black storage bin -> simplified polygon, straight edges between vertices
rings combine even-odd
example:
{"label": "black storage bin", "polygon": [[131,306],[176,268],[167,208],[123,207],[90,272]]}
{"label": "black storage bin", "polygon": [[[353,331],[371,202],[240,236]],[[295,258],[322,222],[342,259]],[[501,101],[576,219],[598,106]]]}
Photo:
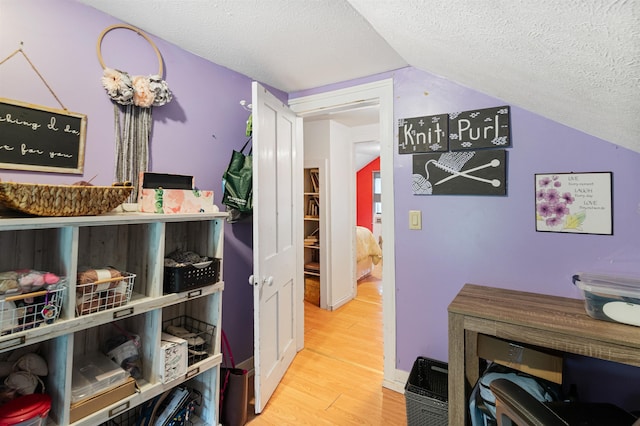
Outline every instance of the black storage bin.
{"label": "black storage bin", "polygon": [[405,387],[405,396],[408,426],[448,426],[448,364],[443,362],[419,356],[414,363]]}
{"label": "black storage bin", "polygon": [[193,264],[180,267],[175,267],[165,266],[164,271],[164,292],[167,293],[181,292],[199,288],[208,285],[217,283],[220,278],[220,266],[221,260],[217,258],[211,258],[206,262],[199,264]]}

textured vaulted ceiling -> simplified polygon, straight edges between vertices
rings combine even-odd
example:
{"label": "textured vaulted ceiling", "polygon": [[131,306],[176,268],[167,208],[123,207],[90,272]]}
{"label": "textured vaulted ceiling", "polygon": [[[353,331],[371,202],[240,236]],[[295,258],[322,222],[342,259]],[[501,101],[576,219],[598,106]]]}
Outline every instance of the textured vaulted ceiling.
{"label": "textured vaulted ceiling", "polygon": [[247,0],[78,0],[195,54],[286,92],[294,92],[404,67],[409,65],[443,77],[640,153],[640,0]]}

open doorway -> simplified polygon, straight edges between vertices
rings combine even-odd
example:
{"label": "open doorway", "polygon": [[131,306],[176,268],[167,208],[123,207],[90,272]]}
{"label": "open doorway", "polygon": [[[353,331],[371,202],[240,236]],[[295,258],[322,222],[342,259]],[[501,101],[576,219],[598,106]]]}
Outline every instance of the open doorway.
{"label": "open doorway", "polygon": [[[380,165],[382,196],[382,211],[385,219],[382,224],[382,240],[390,242],[394,241],[393,162],[394,132],[393,107],[393,81],[388,79],[377,82],[289,100],[291,109],[305,119],[323,114],[337,115],[344,112],[358,110],[364,111],[369,107],[375,105],[378,109],[380,152]],[[383,386],[402,392],[404,381],[398,375],[395,364],[396,360],[395,333],[395,295],[394,290],[395,264],[394,243],[383,244],[384,269],[382,275],[383,299],[384,373]],[[355,200],[345,213],[353,223]],[[304,325],[300,323],[301,327],[297,330],[300,336],[300,341],[304,342]],[[299,317],[304,317],[304,309],[301,305],[299,312]]]}
{"label": "open doorway", "polygon": [[[377,228],[381,225],[380,144],[379,105],[368,106],[331,113],[322,113],[304,118],[305,160],[305,173],[318,173],[321,188],[329,188],[319,193],[305,191],[305,197],[321,197],[320,206],[330,206],[321,210],[319,227],[317,214],[309,215],[305,212],[305,226],[311,230],[320,229],[320,243],[308,243],[305,230],[305,350],[331,355],[337,361],[357,363],[378,374],[383,374],[383,341],[382,302],[383,298],[381,248],[373,232],[376,218],[380,221]],[[308,269],[310,255],[315,255],[318,251],[314,244],[319,244],[322,254],[317,264],[318,272]],[[350,330],[349,350],[340,341],[346,321]],[[348,236],[353,233],[353,255],[344,247],[351,243]],[[339,226],[341,231],[332,235],[326,228]],[[336,209],[341,212],[326,221],[325,216]],[[374,191],[374,172],[378,177],[377,191]],[[374,192],[378,193],[378,203],[374,204]],[[326,287],[317,292],[318,284]],[[330,274],[333,269],[343,273]],[[336,170],[348,166],[348,171]],[[342,298],[346,291],[349,299]],[[345,217],[350,213],[354,214],[352,218]],[[362,359],[362,354],[367,354],[366,359]],[[335,251],[340,251],[341,255],[335,255]],[[335,178],[339,184],[330,181]]]}
{"label": "open doorway", "polygon": [[[305,299],[327,310],[335,310],[357,297],[358,283],[360,279],[371,274],[373,267],[380,263],[381,250],[378,244],[381,224],[380,184],[377,191],[378,201],[374,204],[374,171],[379,175],[380,167],[380,121],[378,105],[369,105],[331,113],[321,113],[304,118],[305,173],[316,173],[321,184],[319,193],[304,191],[317,212],[309,213],[305,210]],[[320,242],[314,242],[318,233]],[[378,211],[374,218],[374,205]],[[315,263],[309,260],[315,255]],[[305,178],[305,187],[309,180]],[[378,236],[374,236],[374,229]]]}
{"label": "open doorway", "polygon": [[[381,280],[382,269],[381,254],[381,237],[382,215],[380,164],[380,143],[378,139],[379,131],[379,122],[376,115],[375,125],[364,125],[374,132],[358,131],[359,127],[354,127],[354,146],[355,158],[354,167],[355,174],[356,222],[356,278],[357,282],[356,291],[356,297],[358,297],[362,288],[359,284],[367,277],[372,275],[379,276],[380,288],[379,294],[382,295]],[[358,140],[365,137],[364,141]]]}

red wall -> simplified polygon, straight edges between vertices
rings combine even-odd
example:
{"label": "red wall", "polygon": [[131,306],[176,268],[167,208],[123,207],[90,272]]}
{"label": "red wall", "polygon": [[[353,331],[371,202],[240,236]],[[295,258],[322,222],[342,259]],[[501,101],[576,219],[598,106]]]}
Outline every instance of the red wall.
{"label": "red wall", "polygon": [[356,198],[357,206],[357,225],[365,227],[372,231],[373,211],[372,203],[373,195],[373,172],[380,170],[380,156],[365,166],[357,172],[356,180],[357,180]]}

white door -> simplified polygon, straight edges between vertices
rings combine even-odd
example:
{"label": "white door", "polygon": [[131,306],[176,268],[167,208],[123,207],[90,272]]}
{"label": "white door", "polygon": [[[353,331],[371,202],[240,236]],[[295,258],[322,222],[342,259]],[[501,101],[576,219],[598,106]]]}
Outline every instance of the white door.
{"label": "white door", "polygon": [[299,256],[302,248],[301,228],[302,224],[302,142],[298,137],[302,122],[289,108],[255,81],[252,87],[253,141],[253,239],[254,269],[253,273],[255,394],[255,412],[261,413],[292,361],[297,351],[296,336],[296,321],[304,321],[296,313],[296,300],[302,292],[297,290],[301,287],[302,280]]}

